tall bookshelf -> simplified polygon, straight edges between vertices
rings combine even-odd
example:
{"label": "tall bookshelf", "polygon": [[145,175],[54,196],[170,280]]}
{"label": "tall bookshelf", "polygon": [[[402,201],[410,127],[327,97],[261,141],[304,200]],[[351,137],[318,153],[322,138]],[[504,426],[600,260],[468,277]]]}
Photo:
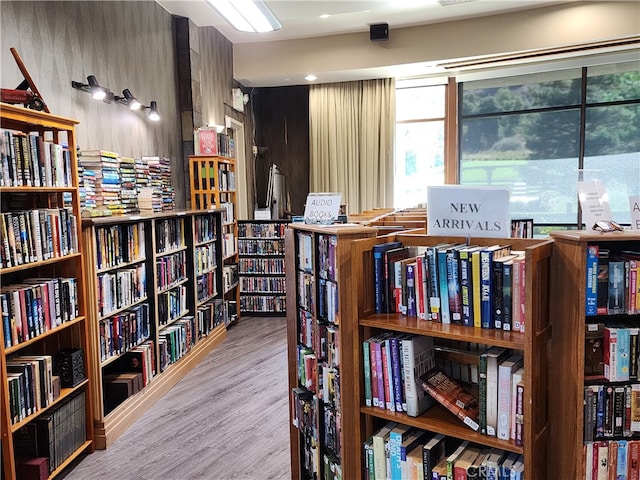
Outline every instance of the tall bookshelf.
{"label": "tall bookshelf", "polygon": [[221,287],[223,299],[227,302],[227,308],[229,312],[229,323],[239,318],[240,290],[238,280],[238,224],[236,216],[237,205],[236,188],[236,163],[234,158],[223,156],[209,156],[197,155],[189,157],[189,164],[191,195],[191,208],[198,210],[206,210],[210,208],[223,208],[223,220],[221,233],[223,262],[222,267],[222,283]]}
{"label": "tall bookshelf", "polygon": [[351,240],[375,235],[375,230],[359,226],[316,226],[292,223],[285,232],[286,278],[289,292],[297,292],[287,296],[287,333],[291,419],[290,428],[291,472],[294,479],[338,478],[354,479],[359,469],[358,461],[361,444],[354,441],[352,435],[357,425],[357,412],[354,380],[356,372],[357,352],[353,347],[356,326],[351,315],[354,301],[351,266]]}
{"label": "tall bookshelf", "polygon": [[286,220],[238,220],[238,227],[239,234],[238,241],[241,313],[256,315],[284,316],[286,312],[286,295],[284,233],[290,221]]}
{"label": "tall bookshelf", "polygon": [[[602,233],[579,231],[567,232],[553,232],[554,248],[552,275],[551,304],[553,308],[553,336],[551,354],[555,368],[551,369],[550,392],[555,401],[550,413],[552,429],[549,451],[549,463],[556,468],[557,478],[569,478],[582,479],[587,478],[585,473],[586,449],[585,386],[602,385],[606,387],[622,387],[638,383],[637,374],[628,381],[611,382],[587,368],[587,331],[598,324],[606,326],[623,325],[634,328],[640,327],[640,314],[619,313],[610,315],[608,311],[594,315],[587,315],[588,246],[597,246],[600,251],[608,250],[610,254],[609,261],[614,253],[626,250],[640,251],[640,235],[636,232],[624,232]],[[623,433],[622,435],[603,434],[594,436],[593,441],[599,442],[639,440],[638,434],[631,435]],[[631,457],[627,463],[631,465]]]}
{"label": "tall bookshelf", "polygon": [[[524,455],[524,478],[543,480],[547,478],[546,465],[546,450],[549,437],[548,402],[547,398],[548,352],[551,335],[549,319],[549,278],[552,242],[535,240],[445,237],[410,234],[396,234],[352,242],[352,277],[357,299],[352,306],[351,318],[354,324],[353,348],[357,353],[354,372],[354,397],[356,404],[356,415],[353,442],[359,447],[386,423],[392,421],[430,432],[442,434],[486,448],[493,448]],[[413,417],[403,413],[366,405],[365,396],[363,342],[375,335],[387,333],[414,334],[432,338],[435,342],[480,345],[484,348],[497,346],[521,352],[524,359],[524,423],[523,446],[516,445],[513,440],[504,440],[474,431],[438,404],[432,406],[419,416]],[[445,243],[487,246],[498,243],[510,245],[513,250],[525,251],[526,281],[525,333],[472,327],[424,320],[396,313],[375,313],[373,246],[391,241],[399,241],[405,246],[422,247]],[[361,448],[354,448],[358,468],[352,479],[363,478],[366,463]],[[463,363],[472,363],[477,356],[470,354],[457,359]]]}
{"label": "tall bookshelf", "polygon": [[[0,107],[2,134],[2,180],[0,184],[0,205],[2,209],[2,264],[0,269],[2,310],[0,357],[2,476],[7,479],[19,478],[23,469],[21,458],[46,457],[48,466],[47,476],[52,479],[81,454],[93,451],[92,397],[93,380],[86,366],[90,363],[89,332],[86,314],[85,287],[75,136],[77,121],[2,103]],[[35,448],[34,431],[45,427],[54,429],[52,441],[58,449],[58,456],[49,448]],[[60,428],[62,416],[66,419],[65,428],[74,433],[74,441],[62,446]],[[41,395],[27,392],[30,379]]]}
{"label": "tall bookshelf", "polygon": [[[83,221],[86,256],[86,267],[89,277],[96,279],[95,287],[88,290],[92,348],[92,371],[97,384],[93,404],[96,448],[105,449],[226,337],[226,328],[222,310],[211,309],[206,317],[205,301],[223,303],[217,287],[221,281],[221,208],[207,211],[178,211],[152,215],[137,215],[91,218]],[[203,281],[208,285],[208,297],[204,300],[200,294]],[[116,285],[115,292],[105,289],[104,285]]]}

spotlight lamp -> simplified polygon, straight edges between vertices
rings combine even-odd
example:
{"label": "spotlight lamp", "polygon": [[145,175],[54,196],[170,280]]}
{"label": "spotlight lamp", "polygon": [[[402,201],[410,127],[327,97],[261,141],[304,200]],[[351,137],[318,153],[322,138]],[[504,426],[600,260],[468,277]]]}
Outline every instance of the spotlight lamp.
{"label": "spotlight lamp", "polygon": [[159,121],[160,117],[157,110],[157,102],[155,101],[151,101],[149,106],[145,106],[145,108],[149,109],[148,116],[149,120],[154,121]]}
{"label": "spotlight lamp", "polygon": [[137,98],[132,95],[129,89],[125,89],[121,92],[123,93],[123,97],[117,97],[117,100],[124,104],[128,106],[130,110],[134,110],[135,111],[141,109],[142,105],[137,99]]}
{"label": "spotlight lamp", "polygon": [[91,94],[94,99],[101,101],[107,99],[108,90],[100,85],[94,75],[89,75],[87,78],[87,84],[82,83],[74,81],[72,81],[72,87]]}

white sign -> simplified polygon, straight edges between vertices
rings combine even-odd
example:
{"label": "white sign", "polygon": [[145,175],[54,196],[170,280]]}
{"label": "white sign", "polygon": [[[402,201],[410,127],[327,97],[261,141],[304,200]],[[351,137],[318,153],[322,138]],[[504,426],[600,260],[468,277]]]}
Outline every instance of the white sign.
{"label": "white sign", "polygon": [[338,218],[341,202],[341,193],[324,192],[322,193],[309,193],[306,202],[304,214],[304,222],[308,224],[329,224],[335,222]]}
{"label": "white sign", "polygon": [[445,235],[508,238],[511,234],[509,211],[509,189],[486,187],[472,187],[456,185],[428,187],[427,219],[429,235]]}
{"label": "white sign", "polygon": [[612,221],[611,212],[607,194],[604,185],[601,181],[596,180],[594,181],[578,181],[578,193],[580,205],[582,212],[582,220],[585,225],[586,230],[591,230],[597,221]]}
{"label": "white sign", "polygon": [[629,199],[630,208],[631,224],[631,229],[636,231],[640,231],[640,196],[631,196],[630,194]]}

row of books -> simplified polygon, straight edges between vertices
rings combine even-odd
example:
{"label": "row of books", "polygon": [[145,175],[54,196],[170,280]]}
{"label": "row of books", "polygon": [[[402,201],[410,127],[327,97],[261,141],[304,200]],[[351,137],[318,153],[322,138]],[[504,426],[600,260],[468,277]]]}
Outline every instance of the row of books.
{"label": "row of books", "polygon": [[159,325],[165,325],[169,324],[174,320],[184,315],[188,311],[187,298],[187,289],[185,285],[179,285],[169,290],[161,293],[157,296],[158,322]]}
{"label": "row of books", "polygon": [[235,143],[231,137],[225,133],[219,132],[214,128],[208,127],[199,127],[194,132],[195,154],[203,156],[222,156],[230,158],[235,158]]}
{"label": "row of books", "polygon": [[186,251],[184,250],[178,252],[160,257],[156,259],[157,288],[161,290],[168,288],[185,279],[187,275],[186,268],[187,262],[186,255]]}
{"label": "row of books", "polygon": [[50,405],[57,397],[54,386],[53,359],[51,355],[28,356],[23,355],[10,358],[6,361],[11,422],[13,424],[17,423],[29,416],[38,412]]}
{"label": "row of books", "polygon": [[98,274],[96,279],[98,307],[98,313],[100,317],[105,317],[119,310],[133,305],[146,297],[146,268],[144,264],[138,264],[132,267]]}
{"label": "row of books", "polygon": [[337,236],[333,235],[322,235],[318,235],[318,277],[325,279],[335,281],[338,275],[336,261]]}
{"label": "row of books", "polygon": [[95,234],[97,265],[98,270],[115,267],[129,263],[144,260],[146,255],[145,238],[145,228],[144,223],[140,222],[96,227]]}
{"label": "row of books", "polygon": [[224,209],[222,219],[223,223],[227,223],[226,224],[235,222],[235,206],[234,202],[230,201],[224,201],[225,195],[221,196],[221,201],[219,207]]}
{"label": "row of books", "polygon": [[317,301],[318,315],[320,319],[336,325],[340,323],[338,292],[338,286],[334,281],[322,278],[319,278],[317,294],[318,296]]}
{"label": "row of books", "polygon": [[240,277],[240,287],[241,293],[254,293],[258,292],[265,293],[275,293],[286,294],[285,281],[284,277]]}
{"label": "row of books", "polygon": [[201,338],[207,335],[217,327],[222,324],[226,325],[227,321],[228,312],[226,304],[223,299],[213,299],[213,300],[197,307],[196,313],[196,317],[198,329],[198,338]]}
{"label": "row of books", "polygon": [[223,266],[222,274],[223,290],[225,293],[236,287],[239,283],[239,277],[238,264],[234,263],[235,264],[227,264]]}
{"label": "row of books", "polygon": [[196,285],[196,297],[198,302],[204,302],[218,294],[217,293],[216,276],[214,271],[211,271],[204,274],[197,276],[195,281]]}
{"label": "row of books", "polygon": [[425,247],[406,247],[397,241],[374,246],[373,251],[375,308],[378,313],[396,313],[436,322],[457,324],[481,328],[509,330],[524,332],[525,316],[525,256],[523,251],[512,251],[509,245],[498,244],[486,247],[446,243]]}
{"label": "row of books", "polygon": [[[388,332],[363,341],[363,352],[365,405],[396,412],[405,412],[410,416],[419,416],[437,402],[458,417],[465,425],[480,433],[506,440],[513,440],[516,445],[523,445],[524,412],[522,403],[524,392],[523,376],[524,372],[522,354],[500,347],[491,347],[477,354],[477,375],[462,375],[463,369],[457,368],[461,378],[454,378],[451,368],[446,372],[443,363],[436,360],[438,350],[450,352],[454,349],[443,349],[435,345],[432,338],[418,335],[399,335]],[[463,382],[463,377],[470,382]]]}
{"label": "row of books", "polygon": [[70,153],[65,146],[46,140],[38,134],[27,134],[6,129],[0,129],[0,152],[1,156],[0,177],[0,186],[7,187],[29,186],[40,187],[66,187],[72,185],[73,173],[70,160]]}
{"label": "row of books", "polygon": [[219,190],[224,191],[235,191],[236,189],[235,176],[235,172],[227,169],[221,166],[220,165],[218,172]]}
{"label": "row of books", "polygon": [[5,349],[36,337],[55,328],[68,321],[75,319],[78,314],[78,302],[77,279],[58,277],[56,278],[37,278],[25,279],[21,284],[5,285],[0,290],[0,305],[2,309],[2,317]]}
{"label": "row of books", "polygon": [[[86,442],[86,395],[84,391],[74,392],[70,397],[13,433],[15,454],[17,458],[27,459],[46,459],[48,473],[55,471],[69,457]],[[17,465],[17,469],[21,469],[21,465]]]}
{"label": "row of books", "polygon": [[276,222],[272,223],[240,223],[238,226],[238,233],[239,237],[252,238],[282,238],[287,227],[288,223],[281,223]]}
{"label": "row of books", "polygon": [[339,351],[338,347],[339,343],[339,330],[337,326],[326,323],[318,319],[307,311],[300,309],[298,315],[298,320],[299,324],[298,328],[300,345],[308,349],[321,360],[324,360],[330,367],[338,367],[340,364]]}
{"label": "row of books", "polygon": [[142,303],[111,317],[99,321],[99,339],[100,359],[103,362],[113,357],[118,356],[130,350],[148,339],[150,334],[150,320],[149,305],[146,303]]}
{"label": "row of books", "polygon": [[0,241],[2,245],[0,252],[0,268],[6,268],[60,257],[78,252],[78,238],[76,217],[71,211],[65,208],[50,208],[7,212],[0,214]]}
{"label": "row of books", "polygon": [[498,449],[476,445],[470,442],[425,431],[396,422],[388,422],[364,443],[365,480],[507,480],[522,480],[524,476],[524,461],[522,455]]}
{"label": "row of books", "polygon": [[197,275],[210,271],[216,268],[217,264],[216,251],[216,243],[209,243],[195,247],[194,255],[195,263],[195,269]]}
{"label": "row of books", "polygon": [[596,244],[587,246],[586,310],[586,316],[627,314],[631,315],[640,313],[640,251],[627,250],[621,251],[611,251]]}
{"label": "row of books", "polygon": [[640,478],[640,440],[611,440],[607,441],[586,442],[584,445],[583,460],[585,476],[584,474],[584,480],[608,480],[612,478],[619,480],[631,480]]}
{"label": "row of books", "polygon": [[195,318],[191,315],[180,319],[160,331],[158,344],[160,359],[160,367],[161,371],[165,371],[170,365],[176,362],[190,351],[197,341],[197,334]]}
{"label": "row of books", "polygon": [[167,219],[163,219],[156,222],[156,253],[161,254],[184,248],[186,244],[185,241],[185,225],[184,218],[171,218]]}
{"label": "row of books", "polygon": [[195,228],[194,226],[196,243],[201,243],[208,242],[212,241],[216,239],[216,224],[215,219],[213,215],[199,215],[195,217]]}
{"label": "row of books", "polygon": [[239,266],[241,274],[284,274],[284,258],[239,258]]}
{"label": "row of books", "polygon": [[240,255],[284,255],[284,239],[248,239],[238,238],[238,250]]}
{"label": "row of books", "polygon": [[222,254],[224,258],[228,258],[237,254],[237,246],[235,234],[231,232],[227,232],[222,235]]}
{"label": "row of books", "polygon": [[588,385],[584,387],[584,441],[602,440],[614,437],[625,437],[640,436],[640,383],[630,384],[606,384]]}
{"label": "row of books", "polygon": [[241,306],[241,310],[245,312],[252,312],[261,313],[265,312],[274,313],[281,313],[286,312],[286,297],[284,294],[280,296],[274,295],[258,295],[244,294],[244,292],[240,298]]}
{"label": "row of books", "polygon": [[585,377],[592,380],[596,379],[607,380],[613,382],[625,382],[638,379],[639,375],[640,356],[639,329],[634,322],[621,322],[606,325],[602,323],[590,323],[585,325]]}

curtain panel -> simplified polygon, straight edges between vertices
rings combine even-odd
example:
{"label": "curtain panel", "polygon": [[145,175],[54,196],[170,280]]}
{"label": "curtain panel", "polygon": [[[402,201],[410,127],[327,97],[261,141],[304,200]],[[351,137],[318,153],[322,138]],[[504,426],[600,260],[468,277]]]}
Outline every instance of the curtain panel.
{"label": "curtain panel", "polygon": [[310,178],[310,192],[342,192],[342,202],[348,205],[348,210],[351,214],[378,207],[393,207],[393,162],[395,127],[395,79],[385,79],[312,85],[309,94]]}

